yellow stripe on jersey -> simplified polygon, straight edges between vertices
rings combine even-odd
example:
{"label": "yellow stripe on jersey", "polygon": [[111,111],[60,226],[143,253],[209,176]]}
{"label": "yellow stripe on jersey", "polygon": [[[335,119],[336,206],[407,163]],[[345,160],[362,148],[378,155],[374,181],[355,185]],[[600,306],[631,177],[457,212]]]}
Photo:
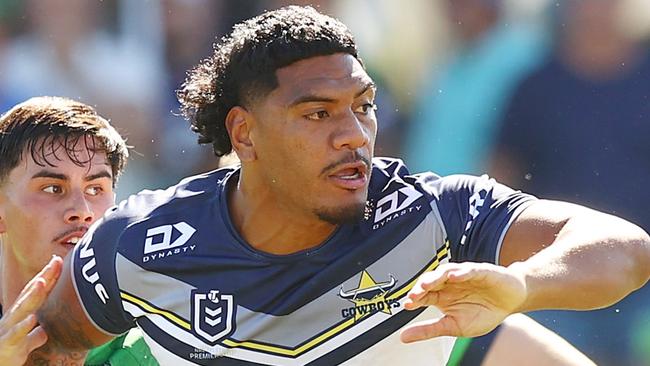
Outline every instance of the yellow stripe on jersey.
{"label": "yellow stripe on jersey", "polygon": [[189,322],[181,318],[175,314],[171,312],[161,309],[145,301],[134,296],[124,292],[119,292],[122,299],[138,307],[146,313],[153,314],[157,314],[162,316],[170,321],[175,324],[187,330],[191,330],[191,326]]}

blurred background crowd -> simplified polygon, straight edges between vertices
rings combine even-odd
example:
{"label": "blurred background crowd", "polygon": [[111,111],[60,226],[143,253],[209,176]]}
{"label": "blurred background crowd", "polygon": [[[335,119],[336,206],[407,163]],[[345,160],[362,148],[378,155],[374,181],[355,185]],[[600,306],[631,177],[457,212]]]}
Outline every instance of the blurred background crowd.
{"label": "blurred background crowd", "polygon": [[[379,124],[377,155],[401,156],[414,171],[431,170],[443,175],[455,173],[488,174],[505,183],[541,197],[568,200],[620,215],[650,230],[650,93],[650,0],[408,0],[354,0],[306,1],[260,0],[0,0],[0,107],[2,111],[34,95],[66,96],[91,104],[112,121],[134,147],[127,172],[118,186],[118,199],[144,188],[166,187],[185,176],[215,168],[219,163],[208,146],[200,146],[179,113],[175,93],[189,68],[211,53],[211,44],[237,22],[262,11],[290,4],[309,4],[344,21],[355,34],[369,72],[380,86],[377,103]],[[538,312],[531,315],[562,335],[601,365],[650,365],[650,285],[610,308],[589,312]]]}

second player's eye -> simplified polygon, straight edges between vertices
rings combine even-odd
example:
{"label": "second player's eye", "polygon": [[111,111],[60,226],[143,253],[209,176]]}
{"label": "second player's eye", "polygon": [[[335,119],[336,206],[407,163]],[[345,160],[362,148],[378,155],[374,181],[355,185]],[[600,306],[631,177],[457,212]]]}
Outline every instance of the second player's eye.
{"label": "second player's eye", "polygon": [[324,110],[319,110],[321,111],[318,111],[305,115],[305,119],[306,118],[310,120],[321,120],[329,117],[329,113],[328,112]]}
{"label": "second player's eye", "polygon": [[61,186],[57,185],[47,185],[49,186],[45,186],[42,190],[43,192],[53,194],[59,194],[63,192],[63,188]]}

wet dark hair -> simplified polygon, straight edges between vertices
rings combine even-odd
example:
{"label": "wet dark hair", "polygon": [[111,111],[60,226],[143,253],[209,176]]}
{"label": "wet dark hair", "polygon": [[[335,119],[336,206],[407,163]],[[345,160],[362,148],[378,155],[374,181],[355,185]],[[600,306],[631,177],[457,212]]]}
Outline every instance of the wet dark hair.
{"label": "wet dark hair", "polygon": [[212,144],[216,156],[222,156],[231,152],[232,146],[225,125],[225,117],[234,106],[244,106],[257,98],[265,96],[278,86],[276,71],[297,61],[317,56],[330,55],[336,53],[348,53],[361,62],[354,39],[348,28],[338,20],[322,14],[310,7],[289,6],[265,13],[235,25],[231,33],[214,45],[214,53],[189,72],[187,78],[177,93],[182,112],[192,125],[192,130],[199,135],[199,144]]}
{"label": "wet dark hair", "polygon": [[111,125],[90,106],[70,99],[58,97],[35,97],[17,105],[0,117],[0,182],[1,184],[28,153],[36,164],[54,166],[62,158],[56,154],[62,150],[75,164],[82,166],[89,161],[80,160],[79,151],[85,148],[94,153],[105,152],[112,171],[114,186],[125,166],[128,156],[128,149],[124,140]]}

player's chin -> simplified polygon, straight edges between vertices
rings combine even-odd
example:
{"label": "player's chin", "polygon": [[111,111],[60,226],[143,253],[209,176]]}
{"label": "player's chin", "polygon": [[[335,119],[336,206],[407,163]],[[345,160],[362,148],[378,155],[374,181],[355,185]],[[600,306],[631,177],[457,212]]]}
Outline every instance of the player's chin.
{"label": "player's chin", "polygon": [[336,225],[356,223],[363,218],[365,207],[365,198],[363,201],[357,200],[342,205],[332,206],[323,206],[316,210],[315,213],[321,220]]}

